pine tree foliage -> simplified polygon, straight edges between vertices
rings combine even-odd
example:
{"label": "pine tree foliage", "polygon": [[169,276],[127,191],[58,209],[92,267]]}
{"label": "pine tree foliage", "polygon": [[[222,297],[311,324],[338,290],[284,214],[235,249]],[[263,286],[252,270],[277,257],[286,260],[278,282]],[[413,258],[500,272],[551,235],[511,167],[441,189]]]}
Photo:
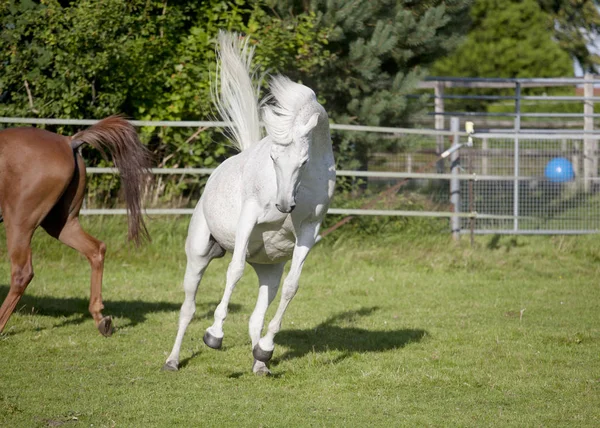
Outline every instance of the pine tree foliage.
{"label": "pine tree foliage", "polygon": [[572,58],[559,44],[553,34],[555,21],[551,15],[543,10],[536,0],[476,0],[471,10],[472,27],[465,41],[454,54],[438,61],[432,69],[432,74],[442,76],[525,78],[544,77],[561,77],[573,75]]}
{"label": "pine tree foliage", "polygon": [[[319,28],[330,28],[327,46],[333,58],[310,75],[299,75],[325,101],[327,109],[334,122],[366,125],[403,126],[410,124],[411,115],[419,109],[408,97],[427,73],[427,68],[437,59],[455,48],[468,28],[468,11],[472,0],[439,0],[417,1],[375,0],[332,0],[274,1],[269,2],[279,15],[299,14],[308,10],[315,12],[319,18]],[[334,142],[340,145],[338,159],[341,166],[351,167],[350,158],[360,158],[363,165],[366,160],[367,152],[383,141],[379,136],[338,135]]]}
{"label": "pine tree foliage", "polygon": [[596,0],[540,0],[539,4],[544,11],[549,13],[553,19],[554,36],[562,49],[578,62],[584,71],[599,73],[600,69],[600,27],[600,2]]}
{"label": "pine tree foliage", "polygon": [[471,1],[466,0],[438,1],[352,0],[315,0],[299,2],[271,1],[279,13],[297,14],[308,9],[317,13],[320,18],[320,26],[332,28],[328,38],[328,48],[334,58],[312,76],[302,76],[327,103],[329,109],[337,122],[376,125],[406,125],[411,112],[406,97],[426,73],[426,68],[438,57],[447,53],[455,47],[466,29],[464,25]]}

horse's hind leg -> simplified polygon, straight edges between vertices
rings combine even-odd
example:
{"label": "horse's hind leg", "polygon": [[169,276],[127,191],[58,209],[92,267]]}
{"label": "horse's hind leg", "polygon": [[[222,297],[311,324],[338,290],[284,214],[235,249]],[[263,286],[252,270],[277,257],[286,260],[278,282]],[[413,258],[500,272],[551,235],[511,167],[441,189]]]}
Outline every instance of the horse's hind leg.
{"label": "horse's hind leg", "polygon": [[104,308],[102,300],[102,281],[104,266],[104,259],[106,251],[106,245],[102,242],[85,232],[82,228],[77,217],[69,217],[64,226],[60,220],[60,216],[56,216],[52,213],[43,221],[42,226],[49,234],[68,246],[78,251],[88,259],[91,267],[91,281],[89,311],[93,318],[97,328],[103,336],[109,336],[113,334],[112,318],[109,316],[103,316],[101,312]]}
{"label": "horse's hind leg", "polygon": [[33,276],[31,249],[31,241],[34,231],[47,216],[65,188],[66,179],[60,174],[70,174],[68,168],[60,168],[56,165],[52,165],[53,158],[46,160],[53,174],[46,174],[40,168],[39,159],[33,158],[23,162],[29,166],[16,177],[12,176],[10,171],[0,177],[0,193],[3,199],[1,209],[6,230],[7,248],[11,264],[11,283],[9,292],[0,309],[0,333],[4,327]]}
{"label": "horse's hind leg", "polygon": [[[261,335],[264,323],[265,314],[269,306],[275,297],[279,286],[285,263],[271,265],[257,264],[251,264],[257,274],[259,281],[259,289],[257,301],[255,308],[249,320],[249,333],[253,348],[257,345]],[[260,375],[270,374],[270,372],[267,366],[264,362],[255,359],[252,368],[254,373]]]}
{"label": "horse's hind leg", "polygon": [[11,282],[9,292],[0,308],[0,331],[1,333],[28,285],[33,277],[33,270],[30,244],[35,227],[30,227],[12,224],[7,226],[7,248],[10,259],[11,267]]}
{"label": "horse's hind leg", "polygon": [[185,298],[180,311],[178,330],[173,348],[163,367],[163,370],[173,371],[178,370],[180,349],[185,332],[194,315],[196,307],[195,301],[197,290],[203,274],[211,260],[224,255],[224,251],[214,240],[211,236],[207,225],[200,208],[195,212],[190,224],[188,236],[186,242],[186,247],[187,263],[183,286],[185,293]]}

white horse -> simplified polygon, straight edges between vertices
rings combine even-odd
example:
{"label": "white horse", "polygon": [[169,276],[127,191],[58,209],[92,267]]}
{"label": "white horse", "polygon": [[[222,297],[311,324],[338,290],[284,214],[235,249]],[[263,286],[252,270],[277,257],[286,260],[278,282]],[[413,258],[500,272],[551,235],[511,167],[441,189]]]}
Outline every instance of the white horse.
{"label": "white horse", "polygon": [[[334,190],[335,168],[329,129],[328,116],[311,89],[281,76],[274,76],[270,83],[271,95],[262,109],[267,136],[261,139],[258,96],[251,79],[253,50],[244,39],[235,34],[220,32],[219,37],[218,61],[220,76],[220,94],[215,96],[215,104],[221,116],[231,127],[232,141],[241,152],[223,162],[210,177],[192,216],[186,243],[187,265],[184,280],[185,299],[181,308],[178,331],[173,349],[163,368],[167,370],[177,370],[182,339],[195,311],[195,298],[199,282],[210,261],[229,251],[233,253],[227,272],[224,295],[214,314],[214,324],[205,331],[204,343],[215,350],[221,347],[224,334],[223,325],[232,293],[248,262],[255,270],[259,280],[259,290],[256,306],[249,320],[249,332],[254,356],[253,373],[269,374],[267,363],[273,355],[275,335],[279,332],[285,311],[297,291],[302,268],[307,256],[317,239],[321,223],[327,211]],[[277,293],[286,261],[292,258],[292,264],[284,282],[279,306],[265,335],[261,337],[266,310]]]}

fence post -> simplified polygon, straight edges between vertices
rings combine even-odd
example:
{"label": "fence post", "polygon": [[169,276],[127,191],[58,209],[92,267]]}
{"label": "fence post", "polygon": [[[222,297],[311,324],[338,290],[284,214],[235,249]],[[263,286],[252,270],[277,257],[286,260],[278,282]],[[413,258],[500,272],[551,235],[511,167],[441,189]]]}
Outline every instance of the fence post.
{"label": "fence post", "polygon": [[[435,128],[437,130],[445,130],[444,102],[444,91],[445,83],[442,81],[435,81],[434,94]],[[444,136],[439,134],[436,138],[436,153],[439,157],[444,151]],[[437,163],[436,169],[438,173],[445,173],[445,159],[440,159]]]}
{"label": "fence post", "polygon": [[483,175],[487,175],[489,174],[489,170],[488,165],[489,167],[488,156],[488,151],[489,147],[488,142],[488,138],[482,138],[482,144],[481,151],[482,149],[481,166],[481,174]]}
{"label": "fence post", "polygon": [[579,140],[575,140],[571,143],[573,148],[572,151],[573,153],[571,162],[572,162],[574,173],[577,180],[577,188],[579,191],[582,182],[581,180],[582,176],[581,174],[582,170],[581,163],[581,144]]}
{"label": "fence post", "polygon": [[[592,183],[591,178],[596,177],[598,169],[597,140],[593,139],[584,139],[584,188],[586,192],[592,191]],[[584,108],[584,132],[591,132],[594,128],[593,120],[594,106],[594,102],[588,98],[594,97],[593,76],[591,73],[585,73],[584,80],[586,81],[584,84]]]}
{"label": "fence post", "polygon": [[[457,176],[460,172],[460,163],[459,150],[453,151],[450,156],[451,162],[451,173],[452,177],[450,180],[450,201],[453,207],[453,212],[458,214],[460,211],[460,181]],[[451,216],[451,227],[452,235],[454,240],[459,240],[461,226],[460,221],[460,217],[456,216]],[[454,133],[453,138],[453,146],[459,144],[459,117],[452,117],[450,130]]]}
{"label": "fence post", "polygon": [[413,160],[412,153],[408,153],[406,157],[406,170],[408,173],[412,173],[413,171]]}
{"label": "fence post", "polygon": [[[520,171],[520,167],[519,163],[520,159],[519,146],[519,137],[515,135],[514,144],[514,174],[513,205],[513,230],[518,233],[519,227],[519,189],[520,183],[519,179]],[[521,129],[521,84],[517,81],[515,85],[515,108],[514,131],[518,134]]]}

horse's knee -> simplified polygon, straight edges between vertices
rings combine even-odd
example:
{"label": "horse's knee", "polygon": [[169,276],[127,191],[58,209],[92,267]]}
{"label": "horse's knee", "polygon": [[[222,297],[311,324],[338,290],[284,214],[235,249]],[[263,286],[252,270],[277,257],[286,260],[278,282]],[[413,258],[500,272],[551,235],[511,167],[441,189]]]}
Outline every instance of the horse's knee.
{"label": "horse's knee", "polygon": [[282,291],[282,298],[286,300],[292,300],[295,295],[296,294],[299,287],[299,282],[297,281],[293,281],[287,282],[287,280],[284,284]]}
{"label": "horse's knee", "polygon": [[196,305],[194,300],[192,299],[187,299],[187,297],[184,301],[180,310],[180,317],[187,319],[191,319],[194,315],[196,311]]}
{"label": "horse's knee", "polygon": [[245,262],[244,261],[240,261],[233,259],[230,263],[228,267],[227,274],[228,280],[232,281],[236,281],[240,279],[243,274],[245,266]]}
{"label": "horse's knee", "polygon": [[18,267],[13,270],[11,277],[11,290],[15,292],[20,295],[22,295],[28,285],[34,277],[32,266],[28,264],[24,266]]}
{"label": "horse's knee", "polygon": [[107,249],[105,242],[99,241],[97,247],[94,252],[92,252],[89,256],[89,260],[92,266],[97,267],[99,267],[103,265],[105,256]]}
{"label": "horse's knee", "polygon": [[94,319],[99,318],[101,318],[101,312],[104,308],[104,306],[101,300],[92,300],[94,301],[90,301],[90,303],[88,307],[88,309],[90,313],[94,318]]}

